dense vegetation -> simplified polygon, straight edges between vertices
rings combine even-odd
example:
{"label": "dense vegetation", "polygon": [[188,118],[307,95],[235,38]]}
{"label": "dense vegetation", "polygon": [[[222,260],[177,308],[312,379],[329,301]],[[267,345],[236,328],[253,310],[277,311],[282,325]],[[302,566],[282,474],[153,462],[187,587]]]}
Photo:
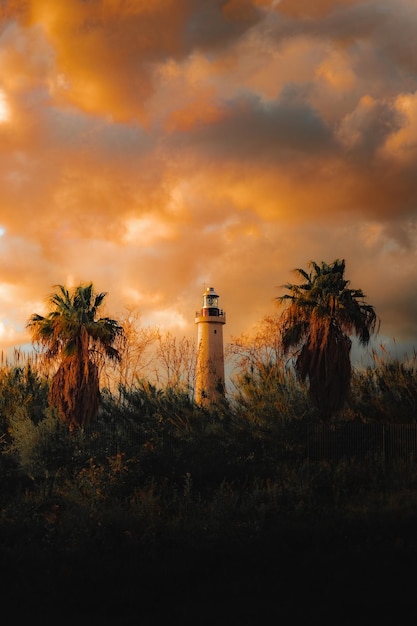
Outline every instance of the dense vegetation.
{"label": "dense vegetation", "polygon": [[[413,609],[413,569],[417,553],[417,469],[412,458],[398,459],[388,467],[381,458],[309,458],[307,430],[318,421],[317,410],[310,403],[308,391],[280,359],[272,360],[258,346],[238,345],[233,351],[239,365],[233,390],[222,405],[206,409],[196,405],[182,385],[159,387],[141,379],[112,391],[104,388],[98,417],[90,426],[71,431],[48,405],[49,378],[29,362],[0,369],[1,484],[0,501],[0,552],[4,604],[12,606],[14,615],[39,616],[63,623],[133,623],[155,624],[178,618],[183,623],[265,623],[272,611],[277,619],[304,619],[344,624],[370,622],[393,611],[399,621]],[[371,368],[353,371],[351,396],[342,411],[335,416],[334,424],[417,422],[417,376],[414,361],[375,360]]]}
{"label": "dense vegetation", "polygon": [[[400,430],[400,446],[388,446],[389,425],[416,425],[417,375],[414,361],[375,360],[372,368],[354,371],[350,364],[351,333],[365,346],[378,323],[373,307],[364,302],[362,290],[351,289],[344,275],[344,260],[330,264],[312,264],[310,273],[297,269],[305,283],[285,286],[290,304],[281,315],[264,318],[255,337],[235,339],[226,350],[232,369],[233,388],[216,404],[201,406],[193,400],[196,352],[190,343],[152,332],[139,336],[132,315],[123,323],[98,314],[106,293],[95,293],[91,283],[68,290],[62,285],[50,298],[48,315],[33,314],[27,323],[41,356],[0,369],[0,464],[2,487],[0,498],[0,552],[3,595],[15,616],[70,623],[159,624],[170,620],[185,624],[250,624],[282,619],[348,624],[387,618],[391,608],[395,621],[417,617],[412,601],[413,586],[406,570],[415,564],[417,507],[416,429]],[[157,344],[156,360],[152,360],[155,379],[141,375],[150,344]],[[352,441],[350,427],[362,428]]]}

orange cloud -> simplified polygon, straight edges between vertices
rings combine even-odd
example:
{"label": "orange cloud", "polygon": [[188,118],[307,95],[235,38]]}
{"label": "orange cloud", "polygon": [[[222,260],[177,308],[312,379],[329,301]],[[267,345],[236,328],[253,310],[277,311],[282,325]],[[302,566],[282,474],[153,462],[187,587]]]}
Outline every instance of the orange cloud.
{"label": "orange cloud", "polygon": [[349,279],[368,294],[383,320],[384,333],[417,342],[417,307],[408,286],[417,280],[415,257],[417,213],[416,128],[417,61],[411,42],[417,19],[411,0],[367,2],[294,2],[267,0],[184,0],[151,2],[126,0],[34,0],[20,3],[0,3],[3,18],[0,45],[0,90],[9,113],[0,123],[0,275],[0,350],[12,337],[19,338],[26,320],[56,283],[92,280],[99,290],[109,291],[108,308],[116,313],[129,303],[140,308],[144,320],[174,325],[191,336],[195,334],[194,313],[206,284],[216,287],[228,317],[224,337],[241,334],[272,310],[280,285],[291,279],[291,269],[315,261],[346,258]]}
{"label": "orange cloud", "polygon": [[192,128],[201,124],[205,125],[220,121],[225,118],[226,112],[219,106],[206,101],[207,100],[203,97],[187,104],[184,108],[173,111],[167,120],[165,124],[166,129],[171,132],[174,131],[178,132],[191,130]]}
{"label": "orange cloud", "polygon": [[397,160],[412,164],[416,162],[417,148],[417,91],[413,93],[401,94],[396,98],[394,105],[394,110],[398,113],[404,123],[388,136],[384,147],[382,151],[383,154]]}
{"label": "orange cloud", "polygon": [[168,55],[176,56],[181,51],[181,41],[179,35],[183,12],[183,2],[126,2],[122,0],[98,2],[74,2],[63,0],[58,3],[53,0],[38,0],[31,5],[31,22],[41,25],[56,53],[57,70],[62,77],[65,86],[55,94],[58,102],[67,102],[89,113],[96,113],[124,121],[135,120],[144,121],[144,102],[152,91],[152,80],[149,65]]}

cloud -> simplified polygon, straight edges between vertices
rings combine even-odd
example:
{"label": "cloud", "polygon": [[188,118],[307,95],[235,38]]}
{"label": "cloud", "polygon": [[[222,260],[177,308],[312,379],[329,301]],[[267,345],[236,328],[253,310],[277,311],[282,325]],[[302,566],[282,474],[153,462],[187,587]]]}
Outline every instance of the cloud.
{"label": "cloud", "polygon": [[291,2],[267,0],[189,0],[137,2],[130,0],[24,0],[0,4],[0,234],[0,350],[27,340],[24,329],[26,319],[41,306],[55,284],[93,281],[100,291],[109,291],[108,307],[116,314],[127,305],[138,306],[145,322],[171,326],[178,332],[195,335],[194,314],[206,285],[215,286],[227,313],[225,338],[243,333],[274,309],[280,286],[290,280],[292,268],[345,257],[347,277],[364,291],[382,319],[383,334],[411,346],[417,339],[416,309],[413,286],[416,282],[417,132],[417,75],[413,37],[417,17],[412,0]]}
{"label": "cloud", "polygon": [[295,3],[290,0],[280,0],[277,4],[277,10],[283,14],[295,18],[304,18],[315,19],[322,18],[333,12],[335,9],[339,9],[344,7],[358,4],[361,0],[319,0],[313,3],[308,0],[301,0]]}

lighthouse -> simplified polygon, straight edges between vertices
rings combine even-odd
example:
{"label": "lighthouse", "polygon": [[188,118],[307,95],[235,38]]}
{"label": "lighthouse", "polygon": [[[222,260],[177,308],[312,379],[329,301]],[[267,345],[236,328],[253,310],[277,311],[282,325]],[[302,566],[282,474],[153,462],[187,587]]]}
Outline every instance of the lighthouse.
{"label": "lighthouse", "polygon": [[224,397],[225,391],[224,357],[223,348],[223,326],[226,322],[226,314],[218,305],[219,296],[213,287],[207,287],[203,295],[203,307],[196,312],[195,322],[198,330],[197,348],[198,346],[196,378],[195,399],[197,403],[206,405],[217,402]]}

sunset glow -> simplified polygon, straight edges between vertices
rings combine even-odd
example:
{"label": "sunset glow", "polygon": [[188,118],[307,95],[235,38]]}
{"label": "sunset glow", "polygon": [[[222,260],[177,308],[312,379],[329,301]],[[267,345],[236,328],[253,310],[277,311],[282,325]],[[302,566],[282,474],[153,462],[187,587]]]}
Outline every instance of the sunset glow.
{"label": "sunset glow", "polygon": [[5,94],[0,90],[0,124],[8,120],[9,118],[9,109],[6,98]]}
{"label": "sunset glow", "polygon": [[[417,12],[414,0],[302,0],[199,0],[151,1],[14,0],[0,5],[0,351],[26,344],[25,324],[36,302],[43,302],[55,285],[92,281],[97,290],[108,292],[107,306],[115,318],[127,307],[138,308],[143,322],[195,338],[194,314],[206,285],[213,285],[220,295],[220,306],[226,310],[225,342],[251,330],[263,317],[275,311],[274,298],[282,293],[280,286],[293,279],[292,268],[307,267],[309,261],[346,260],[346,275],[354,288],[361,288],[381,318],[381,335],[376,341],[411,353],[417,341],[417,58],[414,41],[417,28]],[[13,299],[1,297],[12,289]]]}

